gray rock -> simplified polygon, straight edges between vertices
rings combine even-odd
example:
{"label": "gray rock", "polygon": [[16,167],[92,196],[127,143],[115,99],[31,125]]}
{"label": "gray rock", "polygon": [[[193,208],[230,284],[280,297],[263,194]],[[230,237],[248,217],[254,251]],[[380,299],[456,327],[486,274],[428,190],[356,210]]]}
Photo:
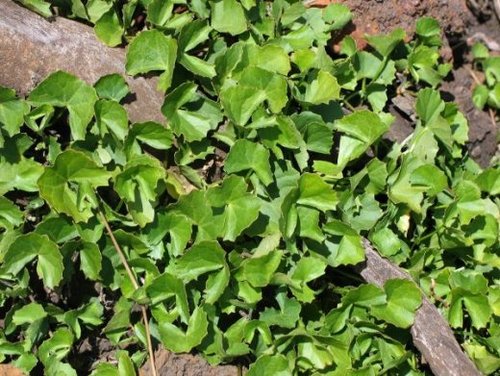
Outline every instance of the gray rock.
{"label": "gray rock", "polygon": [[39,83],[51,73],[58,70],[63,70],[75,75],[92,85],[102,76],[113,73],[122,74],[126,79],[133,94],[130,102],[125,105],[132,122],[154,120],[164,123],[165,119],[160,110],[164,95],[156,90],[157,78],[132,77],[125,75],[125,50],[120,48],[110,48],[101,43],[96,37],[92,28],[78,22],[62,18],[58,18],[51,22],[9,0],[0,0],[0,85],[15,89],[18,95],[25,96]]}

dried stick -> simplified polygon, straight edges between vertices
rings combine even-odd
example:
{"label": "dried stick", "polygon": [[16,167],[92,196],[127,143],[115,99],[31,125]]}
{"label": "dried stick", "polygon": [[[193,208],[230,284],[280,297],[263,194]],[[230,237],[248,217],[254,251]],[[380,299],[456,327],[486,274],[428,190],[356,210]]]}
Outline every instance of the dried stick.
{"label": "dried stick", "polygon": [[[102,222],[105,227],[114,247],[120,258],[121,262],[124,267],[131,282],[135,290],[139,289],[139,284],[128,263],[124,253],[121,248],[116,239],[111,228],[102,211],[99,211],[99,216]],[[147,349],[151,367],[151,371],[153,376],[157,376],[157,372],[155,364],[155,359],[151,337],[147,312],[145,306],[140,305],[146,334],[147,345]]]}

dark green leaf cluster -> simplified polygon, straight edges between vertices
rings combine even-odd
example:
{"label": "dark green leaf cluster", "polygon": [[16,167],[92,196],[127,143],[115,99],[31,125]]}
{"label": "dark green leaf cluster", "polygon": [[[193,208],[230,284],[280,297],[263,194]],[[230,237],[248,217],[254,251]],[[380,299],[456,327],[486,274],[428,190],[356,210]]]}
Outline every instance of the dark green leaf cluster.
{"label": "dark green leaf cluster", "polygon": [[[424,293],[442,310],[468,353],[485,374],[499,369],[500,307],[498,239],[500,170],[497,165],[482,171],[466,154],[468,123],[455,104],[444,102],[436,88],[451,67],[439,61],[440,32],[436,21],[425,17],[418,22],[415,39],[407,43],[404,31],[368,37],[370,49],[359,51],[352,37],[344,37],[339,55],[330,51],[327,41],[351,20],[349,9],[335,3],[323,9],[306,7],[299,1],[141,1],[119,2],[74,0],[57,4],[65,14],[95,23],[96,34],[109,45],[121,44],[123,35],[132,38],[127,50],[126,68],[129,75],[158,74],[158,90],[165,92],[165,124],[149,122],[131,124],[122,104],[129,91],[123,77],[115,74],[103,77],[93,87],[62,71],[49,76],[25,99],[18,98],[12,90],[0,87],[0,306],[3,313],[0,335],[0,361],[11,361],[26,371],[43,368],[47,375],[76,375],[82,344],[104,335],[116,348],[116,365],[105,363],[92,366],[92,375],[129,375],[145,361],[146,331],[137,314],[139,304],[149,307],[153,339],[171,351],[200,353],[212,364],[233,362],[249,366],[249,375],[296,375],[425,374],[408,332]],[[416,281],[390,280],[382,288],[362,282],[352,267],[365,259],[362,237],[367,237],[382,255],[407,268]],[[415,132],[399,144],[383,138],[395,120],[388,107],[402,97],[410,100]],[[103,212],[141,285],[135,290],[98,215]],[[145,15],[146,29],[134,36],[134,29]],[[33,7],[45,2],[24,0]]]}

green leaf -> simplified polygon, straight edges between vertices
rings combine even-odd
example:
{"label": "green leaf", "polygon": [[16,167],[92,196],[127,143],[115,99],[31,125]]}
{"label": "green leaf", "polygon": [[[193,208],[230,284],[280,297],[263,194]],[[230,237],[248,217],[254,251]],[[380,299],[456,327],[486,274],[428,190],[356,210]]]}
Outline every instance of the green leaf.
{"label": "green leaf", "polygon": [[238,125],[245,125],[258,107],[266,98],[266,92],[250,87],[238,86],[229,87],[221,92],[221,96],[222,104],[227,115],[230,118]]}
{"label": "green leaf", "polygon": [[292,372],[289,367],[288,360],[282,355],[263,355],[257,359],[255,363],[253,363],[248,371],[247,375],[250,376],[268,375],[279,376],[292,376]]}
{"label": "green leaf", "polygon": [[211,78],[216,76],[215,66],[208,62],[197,57],[186,54],[182,54],[179,61],[184,67],[193,73],[202,77]]}
{"label": "green leaf", "polygon": [[248,281],[253,287],[264,287],[268,285],[280,263],[283,256],[283,251],[272,251],[261,257],[254,257],[246,259],[241,263],[241,269],[240,273],[242,280]]}
{"label": "green leaf", "polygon": [[94,369],[90,375],[93,376],[120,376],[118,372],[117,367],[109,363],[99,363]]}
{"label": "green leaf", "polygon": [[51,4],[43,0],[20,0],[20,4],[21,3],[27,8],[37,13],[46,18],[52,17],[52,13],[50,8]]}
{"label": "green leaf", "polygon": [[27,353],[23,353],[15,362],[11,363],[16,367],[23,371],[27,374],[37,365],[38,361],[38,360],[35,355]]}
{"label": "green leaf", "polygon": [[125,351],[119,351],[117,356],[118,360],[118,375],[121,376],[135,376],[136,374],[135,368],[127,352]]}
{"label": "green leaf", "polygon": [[213,304],[221,297],[224,292],[230,281],[230,272],[229,268],[226,264],[223,269],[217,273],[212,274],[208,276],[206,284],[206,288],[204,291],[204,296],[206,304]]}
{"label": "green leaf", "polygon": [[332,23],[332,30],[341,30],[350,22],[352,18],[352,14],[350,10],[346,5],[337,3],[331,3],[323,10],[323,19],[328,23]]}
{"label": "green leaf", "polygon": [[221,101],[225,111],[230,119],[239,125],[245,125],[248,121],[259,105],[266,101],[269,105],[270,110],[274,113],[280,113],[288,101],[287,94],[287,85],[286,81],[282,76],[257,67],[249,67],[242,71],[239,79],[236,84],[232,83],[224,86],[220,94]]}
{"label": "green leaf", "polygon": [[298,212],[296,202],[298,198],[298,189],[290,189],[280,203],[280,214],[279,225],[281,232],[285,238],[293,238],[297,225],[298,221]]}
{"label": "green leaf", "polygon": [[481,42],[477,42],[472,46],[471,51],[474,57],[474,59],[482,59],[487,58],[490,56],[488,47],[482,43]]}
{"label": "green leaf", "polygon": [[292,116],[292,119],[302,135],[308,150],[323,154],[330,154],[333,144],[333,132],[330,126],[327,126],[320,116],[311,112],[303,112],[300,114]]}
{"label": "green leaf", "polygon": [[159,323],[158,329],[162,343],[169,350],[176,352],[189,352],[191,349],[200,344],[207,334],[208,324],[207,315],[202,307],[196,307],[189,320],[188,327],[186,333],[173,324],[166,322]]}
{"label": "green leaf", "polygon": [[368,86],[366,90],[367,99],[371,106],[374,112],[378,113],[382,111],[386,105],[388,99],[387,94],[386,86],[381,84],[374,83]]}
{"label": "green leaf", "polygon": [[335,100],[340,98],[340,87],[338,83],[336,78],[329,73],[321,69],[317,74],[309,83],[306,88],[304,96],[302,100],[305,102],[316,105],[321,104],[328,104],[330,101]]}
{"label": "green leaf", "polygon": [[212,207],[223,209],[222,231],[224,240],[235,241],[238,236],[256,220],[260,212],[261,202],[257,197],[247,193],[247,184],[243,178],[235,176],[230,176],[225,179],[220,187],[212,189],[207,192],[207,198]]}
{"label": "green leaf", "polygon": [[500,82],[500,56],[493,56],[488,58],[483,61],[483,70],[485,74],[486,82],[489,87],[495,86],[495,83]]}
{"label": "green leaf", "polygon": [[39,223],[35,230],[36,233],[42,235],[47,235],[54,242],[59,244],[67,242],[74,239],[79,235],[77,230],[73,223],[65,216],[53,216],[45,219]]}
{"label": "green leaf", "polygon": [[439,22],[435,19],[431,17],[422,17],[417,20],[416,25],[416,33],[421,40],[428,46],[434,46],[438,47],[442,45],[441,38],[441,32]]}
{"label": "green leaf", "polygon": [[113,5],[112,3],[109,3],[105,0],[89,0],[86,5],[87,15],[88,13],[89,19],[92,23],[93,23],[97,22],[101,16],[109,10]]}
{"label": "green leaf", "polygon": [[182,135],[188,142],[204,140],[210,130],[214,130],[222,120],[222,114],[217,103],[197,93],[198,86],[191,82],[186,82],[177,87],[168,94],[162,107],[162,112],[169,121],[169,125],[176,135]]}
{"label": "green leaf", "polygon": [[0,228],[4,228],[7,229],[19,226],[24,222],[23,214],[21,210],[14,204],[6,198],[0,196]]}
{"label": "green leaf", "polygon": [[342,304],[346,306],[350,305],[350,304],[362,307],[369,308],[373,306],[377,306],[381,305],[386,304],[386,295],[382,289],[374,285],[370,284],[365,284],[351,290],[346,294],[342,300]]}
{"label": "green leaf", "polygon": [[122,36],[124,32],[124,28],[121,24],[119,17],[113,8],[112,8],[103,14],[95,24],[94,30],[98,38],[105,44],[111,47],[114,47],[120,45],[122,41]]}
{"label": "green leaf", "polygon": [[225,173],[233,173],[248,170],[253,170],[265,186],[272,184],[272,174],[269,162],[270,156],[269,151],[261,145],[247,140],[238,140],[231,148],[224,165]]}
{"label": "green leaf", "polygon": [[327,257],[329,264],[333,266],[344,265],[354,265],[365,260],[365,252],[360,235],[347,225],[337,220],[333,220],[325,225],[323,229],[326,233],[332,235],[326,242],[328,252]]}
{"label": "green leaf", "polygon": [[187,323],[189,319],[189,307],[187,299],[186,290],[184,282],[168,273],[163,273],[154,279],[148,287],[147,285],[147,294],[154,306],[165,301],[175,297],[175,302],[179,315],[183,322]]}
{"label": "green leaf", "polygon": [[299,220],[299,236],[302,237],[309,238],[318,242],[322,242],[325,238],[324,234],[319,226],[320,217],[320,213],[318,210],[306,207],[299,206],[297,209],[297,213]]}
{"label": "green leaf", "polygon": [[367,42],[378,52],[384,57],[389,56],[396,46],[404,40],[406,36],[406,32],[401,28],[395,28],[390,34],[386,35],[378,35],[366,36]]}
{"label": "green leaf", "polygon": [[302,284],[304,284],[320,277],[325,274],[326,264],[325,262],[318,258],[312,257],[302,257],[297,263],[291,275],[291,279]]}
{"label": "green leaf", "polygon": [[31,159],[22,158],[18,163],[10,164],[12,163],[5,163],[0,161],[0,168],[2,172],[0,175],[0,193],[2,195],[15,189],[28,192],[34,192],[38,191],[37,182],[44,170],[42,165]]}
{"label": "green leaf", "polygon": [[[412,210],[417,213],[420,213],[422,209],[421,204],[423,197],[423,192],[427,190],[426,186],[411,184],[413,172],[417,170],[423,163],[416,157],[412,155],[409,155],[404,158],[400,167],[395,173],[396,179],[391,182],[388,194],[390,199],[395,203],[405,203]],[[417,173],[417,177],[413,179],[413,183],[422,181]],[[432,183],[424,180],[424,184],[430,187]],[[420,175],[426,171],[425,166]],[[438,185],[446,182],[442,181]],[[439,185],[434,188],[440,188]]]}
{"label": "green leaf", "polygon": [[450,285],[452,288],[452,296],[449,314],[451,318],[451,323],[453,327],[462,326],[462,303],[464,304],[471,318],[473,326],[477,328],[484,328],[488,324],[492,311],[485,293],[488,291],[488,280],[481,274],[470,271],[454,271],[450,277]]}
{"label": "green leaf", "polygon": [[427,88],[419,91],[417,99],[416,108],[417,114],[424,124],[430,123],[438,117],[445,108],[445,103],[441,98],[439,92],[429,88]]}
{"label": "green leaf", "polygon": [[49,376],[58,376],[62,375],[73,376],[77,376],[76,370],[70,365],[71,364],[51,360],[53,361],[47,361],[46,375]]}
{"label": "green leaf", "polygon": [[44,236],[33,233],[19,236],[10,246],[4,256],[2,268],[3,271],[16,276],[24,267],[34,259],[37,258],[37,274],[43,281],[46,287],[52,289],[56,287],[62,279],[63,271],[63,260],[62,255],[57,245],[46,236]]}
{"label": "green leaf", "polygon": [[486,328],[490,320],[492,312],[486,296],[482,295],[466,295],[463,299],[464,304],[471,318],[472,324],[475,328]]}
{"label": "green leaf", "polygon": [[500,107],[500,82],[497,82],[494,86],[489,92],[488,99],[488,105],[493,108],[499,109]]}
{"label": "green leaf", "polygon": [[38,353],[37,354],[41,362],[46,366],[55,361],[59,361],[63,359],[69,352],[73,344],[74,338],[72,334],[68,329],[64,328],[60,328],[55,331],[51,337],[43,342],[38,349]]}
{"label": "green leaf", "polygon": [[39,133],[49,126],[55,112],[53,106],[47,105],[43,105],[36,108],[24,116],[24,120],[27,126],[37,133]]}
{"label": "green leaf", "polygon": [[378,115],[366,110],[361,110],[353,113],[340,119],[335,122],[335,129],[344,133],[340,141],[340,147],[338,159],[339,166],[343,167],[349,162],[361,156],[369,147],[372,144],[388,130],[388,125],[382,121]]}
{"label": "green leaf", "polygon": [[39,84],[29,95],[28,100],[35,105],[40,105],[47,104],[58,107],[67,107],[69,112],[69,124],[71,129],[71,133],[74,140],[83,140],[86,135],[86,129],[94,114],[94,105],[97,100],[96,92],[93,88],[71,74],[61,71],[52,74]]}
{"label": "green leaf", "polygon": [[85,242],[80,252],[80,267],[82,271],[88,279],[95,281],[100,280],[100,273],[102,266],[102,256],[100,251],[97,245],[93,243]]}
{"label": "green leaf", "polygon": [[287,53],[282,47],[275,45],[267,45],[261,46],[250,44],[246,46],[248,55],[250,59],[249,64],[271,72],[278,73],[285,76],[288,74],[291,68],[290,64],[290,60]]}
{"label": "green leaf", "polygon": [[95,103],[95,114],[98,126],[102,137],[108,133],[112,133],[117,139],[123,141],[128,133],[128,118],[127,113],[123,107],[120,104],[113,100],[107,100],[101,99]]}
{"label": "green leaf", "polygon": [[476,183],[483,192],[487,192],[493,196],[500,194],[500,168],[492,168],[487,169],[480,174],[476,179]]}
{"label": "green leaf", "polygon": [[180,258],[170,265],[168,269],[170,273],[187,282],[195,279],[201,275],[210,272],[218,270],[224,267],[225,263],[225,253],[217,241],[202,241],[192,247]]}
{"label": "green leaf", "polygon": [[401,242],[396,234],[389,228],[383,228],[374,232],[370,240],[375,244],[378,251],[384,256],[388,257],[392,256],[396,254],[400,251],[401,247]]}
{"label": "green leaf", "polygon": [[391,279],[384,283],[384,289],[387,296],[387,302],[384,304],[371,306],[371,312],[375,317],[388,322],[398,327],[407,328],[413,324],[416,310],[421,304],[421,293],[417,286],[412,281],[397,279]]}
{"label": "green leaf", "polygon": [[431,196],[435,196],[443,190],[448,186],[447,179],[445,175],[440,169],[433,165],[425,164],[415,169],[412,173],[410,179],[410,184],[417,186],[422,186],[427,187],[427,193]]}
{"label": "green leaf", "polygon": [[480,84],[480,85],[475,86],[472,93],[472,100],[474,104],[478,109],[483,110],[484,106],[487,104],[489,93],[489,91],[486,85],[484,85]]}
{"label": "green leaf", "polygon": [[0,85],[0,125],[4,124],[0,129],[5,129],[10,138],[19,133],[20,129],[24,122],[24,116],[28,113],[30,108],[27,103],[17,98],[14,90],[5,88]]}
{"label": "green leaf", "polygon": [[299,319],[301,310],[301,304],[296,300],[292,298],[290,300],[284,293],[280,293],[276,298],[278,302],[279,306],[279,310],[272,308],[267,308],[261,312],[259,319],[264,322],[269,326],[275,325],[284,328],[294,328],[296,324]]}
{"label": "green leaf", "polygon": [[100,302],[99,303],[99,298],[95,297],[90,299],[88,303],[84,305],[77,309],[72,310],[64,312],[63,318],[64,322],[71,328],[77,338],[81,337],[82,332],[80,323],[90,326],[97,326],[102,324],[102,318],[104,309]]}
{"label": "green leaf", "polygon": [[129,93],[129,89],[127,84],[125,80],[121,75],[117,74],[111,74],[101,77],[94,85],[97,94],[100,98],[113,100],[119,103]]}
{"label": "green leaf", "polygon": [[188,218],[191,223],[197,225],[198,229],[196,240],[198,241],[205,240],[212,240],[218,237],[220,232],[219,223],[214,220],[213,212],[205,196],[205,192],[195,190],[189,194],[180,197],[178,202],[172,209]]}
{"label": "green leaf", "polygon": [[169,88],[171,84],[175,63],[177,56],[177,44],[176,40],[156,30],[148,30],[140,33],[133,39],[129,46],[126,57],[126,70],[128,74],[133,75],[142,74],[154,71],[163,71],[158,84],[158,89],[166,92]]}
{"label": "green leaf", "polygon": [[41,320],[47,316],[47,312],[44,309],[42,305],[32,302],[34,303],[30,303],[15,311],[12,317],[12,322],[16,325],[21,325],[29,323],[30,324],[37,320]]}
{"label": "green leaf", "polygon": [[171,146],[173,144],[174,138],[172,131],[164,126],[155,122],[149,121],[151,122],[137,123],[135,124],[129,129],[125,145],[128,154],[128,158],[132,160],[132,155],[138,155],[142,154],[142,150],[139,141],[157,150],[168,150]]}
{"label": "green leaf", "polygon": [[113,308],[113,315],[107,324],[103,331],[106,335],[115,345],[120,338],[129,328],[130,326],[130,311],[132,307],[133,303],[127,299],[123,296],[118,299]]}
{"label": "green leaf", "polygon": [[464,343],[464,347],[466,351],[470,358],[474,360],[474,362],[481,372],[486,375],[493,374],[500,368],[500,358],[488,351],[486,347],[484,346],[472,343]]}
{"label": "green leaf", "polygon": [[154,206],[157,201],[162,189],[162,182],[166,177],[166,173],[162,165],[157,159],[144,155],[129,161],[122,172],[115,177],[115,190],[125,202],[129,212],[134,220],[139,226],[143,227],[154,220],[155,214]]}
{"label": "green leaf", "polygon": [[247,24],[244,10],[240,3],[235,0],[218,0],[210,2],[212,10],[211,15],[211,26],[216,30],[222,33],[228,33],[232,35],[237,35],[242,33],[247,30]]}
{"label": "green leaf", "polygon": [[335,210],[338,203],[338,200],[336,192],[316,174],[307,173],[302,175],[299,181],[299,197],[297,201],[298,204],[312,207],[324,212],[328,210]]}
{"label": "green leaf", "polygon": [[[72,217],[78,222],[87,222],[93,215],[92,210],[96,205],[93,199],[87,200],[82,200],[86,187],[91,188],[95,188],[107,185],[111,174],[98,166],[82,152],[69,149],[62,153],[57,157],[53,167],[47,167],[38,181],[38,185],[40,190],[40,194],[56,212],[67,214]],[[76,192],[71,186],[76,185]]]}
{"label": "green leaf", "polygon": [[148,2],[147,11],[147,17],[148,21],[156,25],[162,26],[171,18],[174,4],[172,0],[153,0]]}
{"label": "green leaf", "polygon": [[144,231],[147,241],[151,246],[156,246],[162,242],[167,233],[170,235],[170,241],[167,245],[170,254],[174,256],[180,256],[184,251],[191,237],[192,231],[192,223],[188,217],[180,213],[172,211],[168,211],[165,213],[157,213],[156,217],[154,222],[146,227]]}
{"label": "green leaf", "polygon": [[209,39],[210,33],[212,29],[208,24],[206,20],[202,20],[198,19],[184,26],[180,32],[178,41],[179,45],[179,50],[185,52],[192,50],[195,47]]}

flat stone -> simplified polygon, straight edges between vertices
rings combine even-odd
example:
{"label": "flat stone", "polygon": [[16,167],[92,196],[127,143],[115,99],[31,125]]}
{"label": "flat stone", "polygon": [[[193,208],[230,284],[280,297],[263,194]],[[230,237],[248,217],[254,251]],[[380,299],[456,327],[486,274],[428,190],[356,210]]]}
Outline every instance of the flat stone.
{"label": "flat stone", "polygon": [[165,119],[160,110],[164,97],[162,93],[156,90],[157,78],[132,77],[125,74],[125,50],[121,48],[110,48],[101,43],[96,37],[92,27],[60,17],[51,22],[10,0],[0,0],[0,85],[15,89],[19,96],[25,96],[39,83],[54,71],[61,70],[68,72],[93,85],[101,76],[117,72],[126,78],[132,93],[131,101],[125,105],[132,122],[152,120],[164,123]]}

